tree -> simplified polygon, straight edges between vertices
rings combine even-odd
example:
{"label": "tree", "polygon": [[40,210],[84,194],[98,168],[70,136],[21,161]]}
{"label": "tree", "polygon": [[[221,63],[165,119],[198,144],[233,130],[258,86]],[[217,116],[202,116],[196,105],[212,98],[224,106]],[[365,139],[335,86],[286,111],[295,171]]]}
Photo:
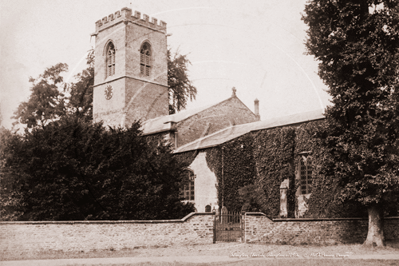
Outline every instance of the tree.
{"label": "tree", "polygon": [[138,121],[128,128],[118,128],[107,130],[101,123],[94,124],[75,117],[65,117],[49,123],[43,128],[37,127],[27,132],[22,136],[14,135],[12,141],[8,141],[1,158],[5,172],[10,174],[2,178],[2,184],[13,187],[14,196],[9,194],[4,198],[1,210],[8,218],[22,220],[67,220],[108,219],[112,220],[129,219],[166,219],[181,218],[193,211],[193,205],[181,203],[179,196],[179,187],[185,167],[175,159],[170,146],[163,141],[149,142],[143,137]]}
{"label": "tree", "polygon": [[94,51],[90,50],[87,56],[87,68],[75,76],[76,82],[69,83],[64,83],[61,74],[69,69],[67,64],[60,63],[45,70],[43,74],[36,79],[30,78],[32,85],[30,99],[26,102],[22,102],[14,114],[13,118],[18,120],[14,124],[18,123],[25,124],[29,128],[33,128],[38,126],[43,127],[50,122],[61,118],[67,115],[85,119],[92,122],[93,83],[94,85]]}
{"label": "tree", "polygon": [[[77,81],[68,84],[64,83],[61,74],[68,70],[68,65],[60,63],[47,69],[36,80],[31,77],[30,81],[32,84],[30,99],[26,102],[22,102],[14,114],[13,118],[17,119],[17,123],[25,124],[29,129],[38,126],[43,127],[50,121],[56,120],[63,116],[72,116],[89,121],[93,120],[92,108],[93,104],[94,66],[94,53],[92,49],[88,54],[87,59],[87,68],[77,75],[75,77]],[[193,101],[197,92],[188,77],[188,64],[190,63],[186,55],[181,55],[176,52],[172,58],[170,48],[168,51],[168,73],[169,95],[169,111],[172,114],[185,108],[188,98]]]}
{"label": "tree", "polygon": [[168,64],[168,74],[169,96],[169,113],[172,114],[176,113],[176,112],[186,108],[188,97],[191,101],[195,98],[197,91],[195,87],[194,87],[188,77],[188,69],[187,67],[190,62],[187,58],[187,55],[181,55],[176,52],[172,55],[169,48],[167,52]]}
{"label": "tree", "polygon": [[1,111],[1,103],[0,106],[0,127],[2,125],[2,121],[3,119]]}
{"label": "tree", "polygon": [[[179,217],[194,210],[192,204],[181,204],[179,196],[179,189],[186,166],[176,161],[171,152],[170,146],[166,145],[163,139],[151,139],[142,137],[139,122],[126,129],[118,128],[107,130],[100,124],[92,124],[92,112],[94,73],[94,54],[91,50],[87,57],[87,68],[76,76],[76,82],[65,84],[61,75],[68,69],[67,65],[61,63],[47,69],[36,80],[32,79],[31,95],[28,101],[21,103],[14,116],[19,123],[26,124],[29,129],[22,136],[8,131],[0,141],[0,166],[4,168],[0,174],[1,189],[0,209],[3,219],[17,220],[126,219],[166,219]],[[177,62],[172,65],[174,77],[183,79],[170,89],[177,91],[185,88],[185,84],[190,84],[191,94],[176,93],[179,111],[187,100],[182,95],[195,96],[196,91],[188,79],[186,66],[189,62],[185,56],[181,56],[176,53],[173,60]]]}
{"label": "tree", "polygon": [[[13,134],[10,130],[5,129],[4,127],[0,127],[0,203],[0,220],[17,220],[22,214],[21,209],[23,204],[21,199],[22,199],[20,191],[23,179],[23,175],[20,174],[20,170],[17,165],[13,163],[17,159],[14,155],[22,153],[21,146],[22,143],[21,136],[17,134]],[[16,178],[18,176],[21,178]]]}
{"label": "tree", "polygon": [[313,0],[308,2],[302,19],[309,27],[306,45],[309,54],[314,56],[319,62],[319,75],[328,87],[333,105],[326,109],[326,127],[318,132],[317,136],[325,157],[320,162],[321,174],[338,181],[339,198],[344,201],[356,200],[367,207],[369,219],[368,235],[364,245],[384,245],[384,237],[382,224],[384,205],[397,199],[399,188],[398,170],[399,158],[396,143],[398,139],[399,61],[399,2],[387,0]]}
{"label": "tree", "polygon": [[86,60],[87,64],[87,68],[80,73],[75,76],[77,82],[75,83],[66,84],[64,91],[68,92],[69,96],[66,102],[66,109],[68,114],[87,121],[93,121],[93,96],[94,74],[94,50],[89,50]]}
{"label": "tree", "polygon": [[63,78],[60,74],[68,70],[68,65],[60,63],[47,69],[36,79],[31,78],[29,80],[32,84],[31,95],[28,101],[20,104],[13,118],[17,119],[19,123],[26,124],[28,128],[39,126],[44,127],[48,122],[58,118],[65,114],[65,98],[60,87],[63,82]]}

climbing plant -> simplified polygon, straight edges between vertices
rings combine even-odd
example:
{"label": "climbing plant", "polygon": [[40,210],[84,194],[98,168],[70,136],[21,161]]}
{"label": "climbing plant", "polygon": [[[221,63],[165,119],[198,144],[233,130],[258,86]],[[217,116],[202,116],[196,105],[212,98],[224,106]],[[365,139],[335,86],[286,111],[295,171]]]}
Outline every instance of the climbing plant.
{"label": "climbing plant", "polygon": [[245,199],[241,198],[238,190],[244,187],[253,184],[255,177],[255,167],[253,157],[252,137],[249,133],[236,139],[221,145],[219,147],[208,150],[206,157],[207,162],[210,169],[215,172],[217,178],[218,194],[219,206],[226,206],[229,211],[240,211],[244,203]]}
{"label": "climbing plant", "polygon": [[[256,169],[257,173],[256,182],[258,189],[256,190],[258,202],[263,212],[269,217],[278,217],[280,208],[280,186],[283,181],[288,178],[291,184],[294,184],[294,169],[293,165],[295,137],[295,129],[292,127],[284,127],[282,128],[276,128],[268,130],[264,130],[254,133],[254,158],[256,162]],[[292,216],[293,210],[294,199],[289,189],[288,201],[289,211],[290,211],[289,216]]]}
{"label": "climbing plant", "polygon": [[[289,186],[287,191],[288,217],[295,217],[295,212],[298,211],[297,200],[300,182],[295,178],[299,170],[298,166],[302,155],[311,156],[312,167],[313,171],[312,192],[309,198],[304,198],[308,208],[303,217],[324,218],[355,217],[361,217],[366,214],[365,209],[356,201],[343,203],[336,196],[336,191],[340,188],[338,183],[320,172],[320,167],[329,157],[319,145],[316,133],[324,128],[324,119],[295,125],[261,130],[246,134],[238,138],[213,148],[206,149],[206,160],[209,167],[216,174],[219,206],[226,206],[229,211],[261,211],[271,218],[277,218],[280,214],[280,186],[284,180],[289,179]],[[189,163],[195,158],[195,151],[181,156]],[[397,205],[386,208],[386,214],[393,215],[397,214]]]}

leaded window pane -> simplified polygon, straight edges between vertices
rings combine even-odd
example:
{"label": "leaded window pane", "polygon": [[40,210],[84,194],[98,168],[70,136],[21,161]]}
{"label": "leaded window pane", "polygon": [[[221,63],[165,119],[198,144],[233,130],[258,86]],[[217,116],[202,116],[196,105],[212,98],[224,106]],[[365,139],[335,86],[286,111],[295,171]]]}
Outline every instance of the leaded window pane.
{"label": "leaded window pane", "polygon": [[312,177],[313,171],[310,157],[309,157],[305,160],[301,158],[301,163],[300,161],[301,167],[300,176],[301,192],[302,194],[306,194],[311,193]]}
{"label": "leaded window pane", "polygon": [[182,196],[184,200],[189,200],[194,201],[195,199],[194,175],[193,172],[190,171],[186,173],[189,175],[185,177],[187,181],[188,182],[183,185],[182,186],[180,192],[181,198]]}

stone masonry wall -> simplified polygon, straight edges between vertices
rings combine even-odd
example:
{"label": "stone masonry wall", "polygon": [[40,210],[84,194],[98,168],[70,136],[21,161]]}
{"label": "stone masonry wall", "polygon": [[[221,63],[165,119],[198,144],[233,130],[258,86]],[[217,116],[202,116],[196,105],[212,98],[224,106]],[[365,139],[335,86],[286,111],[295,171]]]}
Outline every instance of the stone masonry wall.
{"label": "stone masonry wall", "polygon": [[[366,239],[368,228],[368,220],[358,218],[336,219],[279,219],[271,220],[262,213],[247,213],[245,216],[245,242],[256,242],[278,244],[318,244],[325,245],[355,243],[363,243]],[[386,240],[390,240],[399,239],[399,217],[392,217],[384,219],[384,231]]]}
{"label": "stone masonry wall", "polygon": [[131,249],[135,247],[154,246],[162,246],[174,244],[201,244],[212,243],[213,239],[213,217],[212,213],[192,213],[180,220],[152,221],[77,221],[53,222],[49,221],[37,222],[0,222],[0,250],[7,251],[33,252],[54,250],[55,251],[83,251],[113,249],[118,250],[125,248]]}
{"label": "stone masonry wall", "polygon": [[[130,126],[133,121],[149,119],[169,114],[168,103],[167,62],[167,49],[166,22],[159,22],[154,18],[150,20],[149,16],[136,12],[132,15],[132,9],[124,8],[96,22],[96,31],[93,35],[96,39],[94,75],[93,110],[93,117],[95,122],[103,121],[105,126]],[[140,72],[140,49],[145,42],[151,45],[150,69],[148,77]],[[109,42],[115,46],[115,73],[110,76],[106,76],[107,62],[107,49]],[[105,89],[111,86],[113,94],[111,98],[105,98]]]}
{"label": "stone masonry wall", "polygon": [[[155,246],[178,245],[209,244],[213,243],[213,213],[192,213],[180,220],[150,221],[75,221],[53,222],[49,221],[37,222],[0,222],[0,251],[5,252],[29,252],[52,251],[83,251],[112,249],[116,250]],[[361,243],[366,239],[367,231],[367,219],[280,219],[270,220],[262,213],[248,213],[244,216],[245,222],[245,241],[276,244],[316,244],[327,245],[353,243]],[[399,240],[399,216],[384,219],[384,231],[386,240]]]}
{"label": "stone masonry wall", "polygon": [[178,122],[177,127],[177,147],[179,147],[205,136],[216,132],[222,129],[235,125],[250,123],[257,121],[257,116],[234,95],[233,96],[224,101],[202,111],[182,121]]}

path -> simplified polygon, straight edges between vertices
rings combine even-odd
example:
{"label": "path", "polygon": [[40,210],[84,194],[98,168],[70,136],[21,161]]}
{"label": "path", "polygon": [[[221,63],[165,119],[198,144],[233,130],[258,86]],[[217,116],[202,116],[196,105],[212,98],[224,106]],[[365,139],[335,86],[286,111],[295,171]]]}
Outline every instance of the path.
{"label": "path", "polygon": [[[164,256],[159,257],[134,257],[112,258],[107,258],[67,259],[45,260],[33,260],[11,261],[0,261],[0,266],[54,266],[77,265],[99,265],[104,264],[113,265],[130,264],[150,262],[154,263],[159,262],[170,262],[193,263],[206,263],[229,262],[235,262],[245,260],[262,260],[285,259],[283,258],[238,258],[226,256]],[[399,260],[399,252],[398,254],[376,255],[378,254],[352,255],[344,259],[364,259],[369,260],[373,259],[384,260]],[[323,254],[319,254],[317,258],[323,258]],[[342,260],[342,258],[329,258],[329,259]],[[307,259],[305,258],[301,257],[297,259]]]}

